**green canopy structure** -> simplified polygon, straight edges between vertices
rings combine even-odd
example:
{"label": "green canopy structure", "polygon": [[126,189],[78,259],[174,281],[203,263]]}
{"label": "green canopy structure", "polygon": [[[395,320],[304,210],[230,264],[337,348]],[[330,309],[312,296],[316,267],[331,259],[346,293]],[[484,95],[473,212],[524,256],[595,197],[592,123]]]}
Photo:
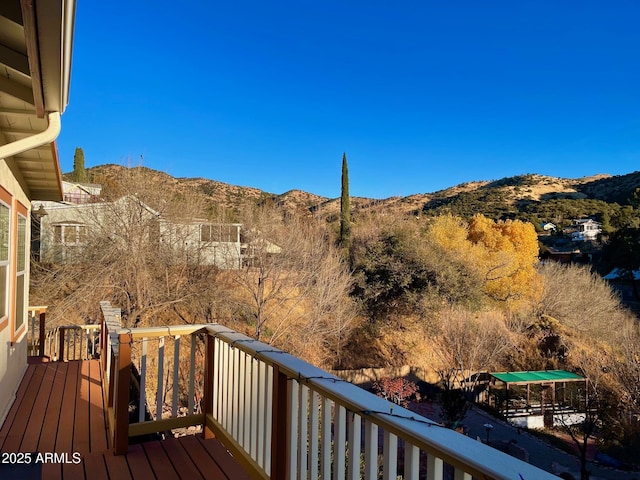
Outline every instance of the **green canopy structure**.
{"label": "green canopy structure", "polygon": [[[568,388],[566,383],[577,382],[584,382],[586,387],[587,378],[565,370],[545,370],[541,371],[495,372],[489,374],[491,387],[494,392],[503,390],[503,409],[505,416],[524,414],[552,414],[562,406],[568,404],[566,396]],[[562,385],[557,395],[556,388],[557,384]],[[526,398],[525,400],[523,388],[526,388]],[[532,392],[532,386],[539,386]],[[584,388],[583,394],[586,395],[587,388]],[[560,396],[560,403],[556,400]]]}
{"label": "green canopy structure", "polygon": [[531,384],[555,382],[580,381],[585,381],[586,379],[579,375],[563,370],[545,370],[543,371],[526,371],[516,372],[490,373],[490,376],[506,384]]}

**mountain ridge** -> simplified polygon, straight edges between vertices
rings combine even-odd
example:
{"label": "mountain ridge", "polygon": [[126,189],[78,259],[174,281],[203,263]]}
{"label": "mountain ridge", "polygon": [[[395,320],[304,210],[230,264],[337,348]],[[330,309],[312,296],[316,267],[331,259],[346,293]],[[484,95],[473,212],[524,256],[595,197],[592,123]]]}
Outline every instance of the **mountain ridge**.
{"label": "mountain ridge", "polygon": [[[513,205],[540,202],[556,199],[589,199],[626,204],[640,185],[640,170],[623,175],[612,175],[603,173],[572,179],[531,173],[493,180],[481,180],[463,183],[431,193],[417,193],[403,197],[396,196],[381,199],[355,196],[350,198],[354,214],[381,212],[419,215],[434,210],[442,210],[444,206],[462,202],[467,197],[479,198],[490,197],[507,205]],[[202,177],[174,177],[164,172],[146,167],[132,167],[141,169],[160,188],[180,194],[195,191],[212,203],[224,208],[235,210],[248,203],[259,204],[271,203],[288,211],[297,211],[330,218],[339,212],[340,199],[326,197],[298,189],[292,189],[279,194],[264,191],[257,188],[234,185]],[[86,169],[91,182],[107,184],[114,181],[121,172],[129,167],[113,164],[105,164]],[[72,179],[72,173],[64,173],[63,178]]]}

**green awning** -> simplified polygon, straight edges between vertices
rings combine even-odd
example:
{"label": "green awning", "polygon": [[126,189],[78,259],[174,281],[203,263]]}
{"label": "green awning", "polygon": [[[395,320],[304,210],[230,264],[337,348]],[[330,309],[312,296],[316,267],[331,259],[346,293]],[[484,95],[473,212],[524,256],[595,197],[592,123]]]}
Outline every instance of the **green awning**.
{"label": "green awning", "polygon": [[491,376],[504,383],[518,383],[522,384],[573,381],[585,380],[585,378],[579,375],[563,370],[546,370],[544,371],[528,371],[514,372],[490,373]]}

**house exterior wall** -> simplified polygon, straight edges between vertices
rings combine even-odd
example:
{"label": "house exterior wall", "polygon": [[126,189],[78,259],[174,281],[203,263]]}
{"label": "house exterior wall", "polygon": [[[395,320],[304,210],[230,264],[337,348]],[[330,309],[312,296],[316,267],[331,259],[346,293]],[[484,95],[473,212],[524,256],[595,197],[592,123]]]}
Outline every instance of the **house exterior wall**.
{"label": "house exterior wall", "polygon": [[[143,217],[136,221],[141,223],[129,227],[136,227],[146,224],[143,229],[147,234],[159,237],[159,244],[170,248],[176,265],[185,261],[190,264],[213,265],[223,269],[241,268],[242,264],[241,257],[240,224],[176,223],[160,218],[152,228],[150,222],[158,217],[151,210],[143,207],[130,205],[124,197],[114,203],[102,203],[79,205],[69,205],[53,202],[40,202],[33,207],[37,211],[41,204],[48,213],[40,219],[40,261],[54,263],[73,262],[82,255],[82,249],[86,244],[86,238],[99,229],[104,235],[108,232],[109,224],[114,225],[116,217],[126,217],[125,212],[135,209]],[[200,229],[210,227],[209,236],[203,239]]]}
{"label": "house exterior wall", "polygon": [[[48,213],[40,219],[40,260],[44,262],[59,263],[71,261],[78,252],[78,248],[82,246],[81,228],[95,222],[94,218],[99,208],[92,205],[67,205],[54,202],[39,202]],[[60,229],[62,236],[59,242],[56,238],[56,229]],[[74,230],[76,234],[75,238],[71,239],[70,234]]]}
{"label": "house exterior wall", "polygon": [[[8,202],[10,210],[9,238],[7,247],[9,260],[8,271],[8,280],[6,284],[7,314],[5,318],[0,321],[0,425],[2,424],[12,404],[21,380],[27,367],[27,343],[26,336],[29,274],[28,261],[30,250],[28,241],[24,242],[27,265],[24,280],[24,296],[22,300],[22,308],[17,304],[16,297],[17,248],[16,233],[18,211],[22,210],[28,221],[30,201],[13,172],[5,160],[0,159],[0,185]],[[30,222],[26,221],[26,239],[30,236]],[[16,318],[17,311],[21,318]],[[16,325],[21,325],[16,331]]]}
{"label": "house exterior wall", "polygon": [[[222,269],[234,269],[242,267],[240,235],[241,224],[223,224],[203,223],[177,224],[165,220],[160,223],[160,234],[162,241],[166,244],[170,244],[175,251],[182,251],[184,260],[189,264],[214,265]],[[206,233],[203,237],[203,228]]]}

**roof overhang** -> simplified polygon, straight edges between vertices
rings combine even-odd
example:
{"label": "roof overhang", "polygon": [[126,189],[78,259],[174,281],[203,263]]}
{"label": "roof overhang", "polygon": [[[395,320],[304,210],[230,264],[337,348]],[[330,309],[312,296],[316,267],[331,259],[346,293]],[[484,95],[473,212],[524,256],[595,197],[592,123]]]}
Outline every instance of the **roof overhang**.
{"label": "roof overhang", "polygon": [[[68,102],[75,12],[75,0],[1,0],[0,5],[0,158],[5,160],[31,200],[60,200],[62,196],[61,176],[55,139],[59,130],[59,116],[50,114],[63,112]],[[29,148],[23,149],[26,143],[30,143]]]}

